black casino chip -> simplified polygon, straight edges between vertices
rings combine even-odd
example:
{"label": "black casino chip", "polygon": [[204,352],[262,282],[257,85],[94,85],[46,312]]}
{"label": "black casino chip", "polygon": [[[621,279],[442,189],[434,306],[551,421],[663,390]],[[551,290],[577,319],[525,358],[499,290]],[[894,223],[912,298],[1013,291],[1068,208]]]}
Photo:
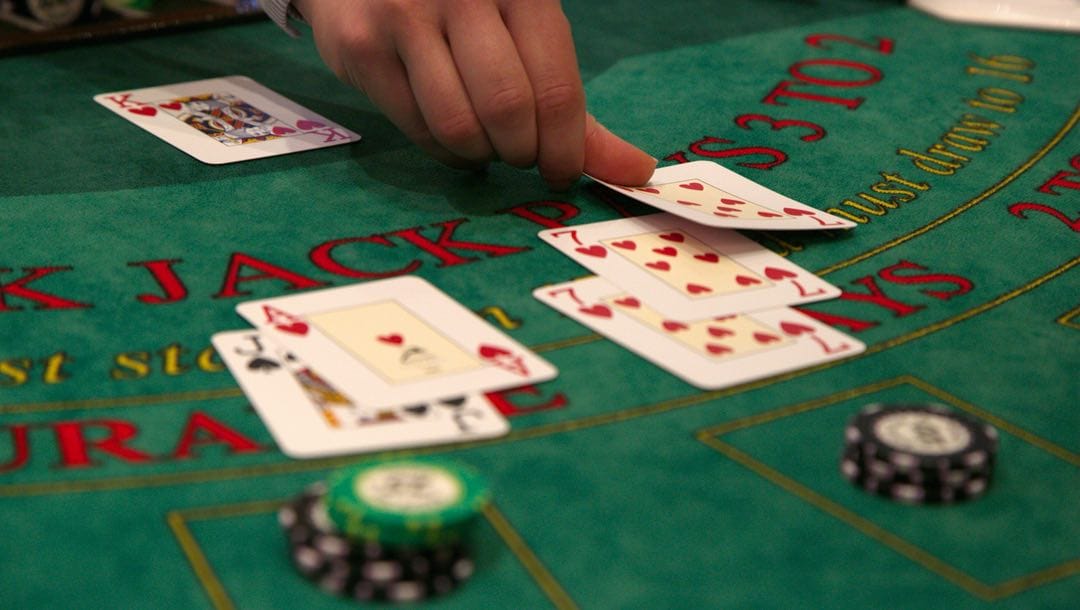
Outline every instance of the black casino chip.
{"label": "black casino chip", "polygon": [[415,602],[450,593],[466,581],[474,572],[474,563],[464,543],[420,547],[416,546],[389,546],[375,542],[349,539],[338,530],[327,514],[324,501],[328,489],[322,484],[315,484],[279,509],[278,520],[288,542],[290,558],[295,568],[306,578],[327,592],[364,601]]}
{"label": "black casino chip", "polygon": [[979,497],[985,493],[991,482],[998,450],[998,433],[992,426],[937,404],[900,404],[888,405],[876,403],[864,408],[849,421],[845,429],[843,450],[840,462],[841,472],[849,481],[867,491],[902,502],[918,504],[961,502]]}
{"label": "black casino chip", "polygon": [[928,482],[914,483],[900,478],[878,477],[870,473],[857,461],[846,455],[841,461],[841,472],[850,482],[868,492],[897,501],[909,504],[948,504],[972,500],[984,495],[990,484],[990,477],[978,476],[970,476],[959,482]]}

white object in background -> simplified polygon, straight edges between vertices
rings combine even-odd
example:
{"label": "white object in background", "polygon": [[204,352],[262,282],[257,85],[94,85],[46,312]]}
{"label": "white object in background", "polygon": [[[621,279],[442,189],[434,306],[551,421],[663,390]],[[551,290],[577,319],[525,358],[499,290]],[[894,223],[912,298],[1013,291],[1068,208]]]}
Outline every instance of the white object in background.
{"label": "white object in background", "polygon": [[908,0],[910,6],[945,19],[993,25],[1080,32],[1080,0]]}

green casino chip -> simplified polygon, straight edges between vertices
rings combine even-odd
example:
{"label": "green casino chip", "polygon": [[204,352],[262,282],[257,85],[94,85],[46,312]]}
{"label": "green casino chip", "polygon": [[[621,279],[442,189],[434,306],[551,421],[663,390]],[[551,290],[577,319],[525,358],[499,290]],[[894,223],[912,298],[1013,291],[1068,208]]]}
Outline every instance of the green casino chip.
{"label": "green casino chip", "polygon": [[486,482],[473,470],[449,461],[425,459],[414,459],[366,463],[343,469],[331,475],[326,503],[328,514],[336,526],[350,538],[394,545],[429,546],[457,542],[466,537],[467,531],[490,500],[490,491]]}

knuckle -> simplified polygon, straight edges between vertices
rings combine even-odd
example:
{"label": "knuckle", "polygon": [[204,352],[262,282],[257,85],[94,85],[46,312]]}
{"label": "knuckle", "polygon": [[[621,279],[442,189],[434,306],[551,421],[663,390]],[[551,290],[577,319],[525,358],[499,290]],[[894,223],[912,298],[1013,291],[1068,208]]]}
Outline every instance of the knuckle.
{"label": "knuckle", "polygon": [[558,81],[544,84],[536,89],[536,102],[537,112],[546,117],[564,118],[572,116],[576,113],[583,112],[585,103],[583,90],[572,82]]}
{"label": "knuckle", "polygon": [[452,151],[467,151],[476,147],[476,143],[483,138],[484,133],[476,116],[470,111],[462,109],[455,111],[448,112],[433,120],[429,126],[431,131],[435,138]]}
{"label": "knuckle", "polygon": [[367,27],[350,27],[342,31],[339,43],[343,51],[343,60],[348,61],[362,61],[369,60],[380,53],[381,47],[378,35]]}
{"label": "knuckle", "polygon": [[499,125],[513,125],[529,118],[533,111],[533,102],[531,91],[526,87],[515,85],[508,85],[497,89],[478,106],[478,112],[485,123],[491,123]]}

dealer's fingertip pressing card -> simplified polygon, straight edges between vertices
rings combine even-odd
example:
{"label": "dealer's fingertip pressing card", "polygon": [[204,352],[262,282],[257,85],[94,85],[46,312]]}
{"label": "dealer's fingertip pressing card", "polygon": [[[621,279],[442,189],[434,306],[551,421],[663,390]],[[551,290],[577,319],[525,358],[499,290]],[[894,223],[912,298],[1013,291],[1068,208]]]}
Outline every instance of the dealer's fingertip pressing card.
{"label": "dealer's fingertip pressing card", "polygon": [[640,187],[628,187],[597,180],[602,184],[653,207],[704,225],[737,229],[780,230],[805,230],[849,228],[855,226],[854,222],[826,213],[787,197],[711,161],[695,161],[657,169],[648,184]]}
{"label": "dealer's fingertip pressing card", "polygon": [[472,391],[493,391],[554,379],[558,370],[423,279],[407,276],[239,304],[236,311],[270,338],[313,366],[328,380],[352,395],[363,397],[364,402],[377,407],[396,405]]}
{"label": "dealer's fingertip pressing card", "polygon": [[532,293],[539,300],[701,389],[716,389],[857,354],[865,350],[864,344],[791,308],[783,307],[751,313],[688,319],[670,317],[603,278],[590,277],[537,289]]}
{"label": "dealer's fingertip pressing card", "polygon": [[828,299],[839,296],[840,290],[791,262],[732,230],[703,226],[667,213],[650,215],[540,231],[541,238],[593,272],[624,288],[669,314],[684,319],[745,312]]}
{"label": "dealer's fingertip pressing card", "polygon": [[450,443],[502,436],[509,432],[510,426],[498,410],[480,393],[464,393],[418,402],[378,408],[364,404],[327,381],[316,369],[290,352],[261,336],[257,330],[219,332],[212,337],[212,343],[284,454],[300,459]]}
{"label": "dealer's fingertip pressing card", "polygon": [[95,95],[94,100],[122,117],[197,159],[209,164],[223,164],[303,151],[359,141],[360,135],[284,97],[245,76],[225,77]]}

